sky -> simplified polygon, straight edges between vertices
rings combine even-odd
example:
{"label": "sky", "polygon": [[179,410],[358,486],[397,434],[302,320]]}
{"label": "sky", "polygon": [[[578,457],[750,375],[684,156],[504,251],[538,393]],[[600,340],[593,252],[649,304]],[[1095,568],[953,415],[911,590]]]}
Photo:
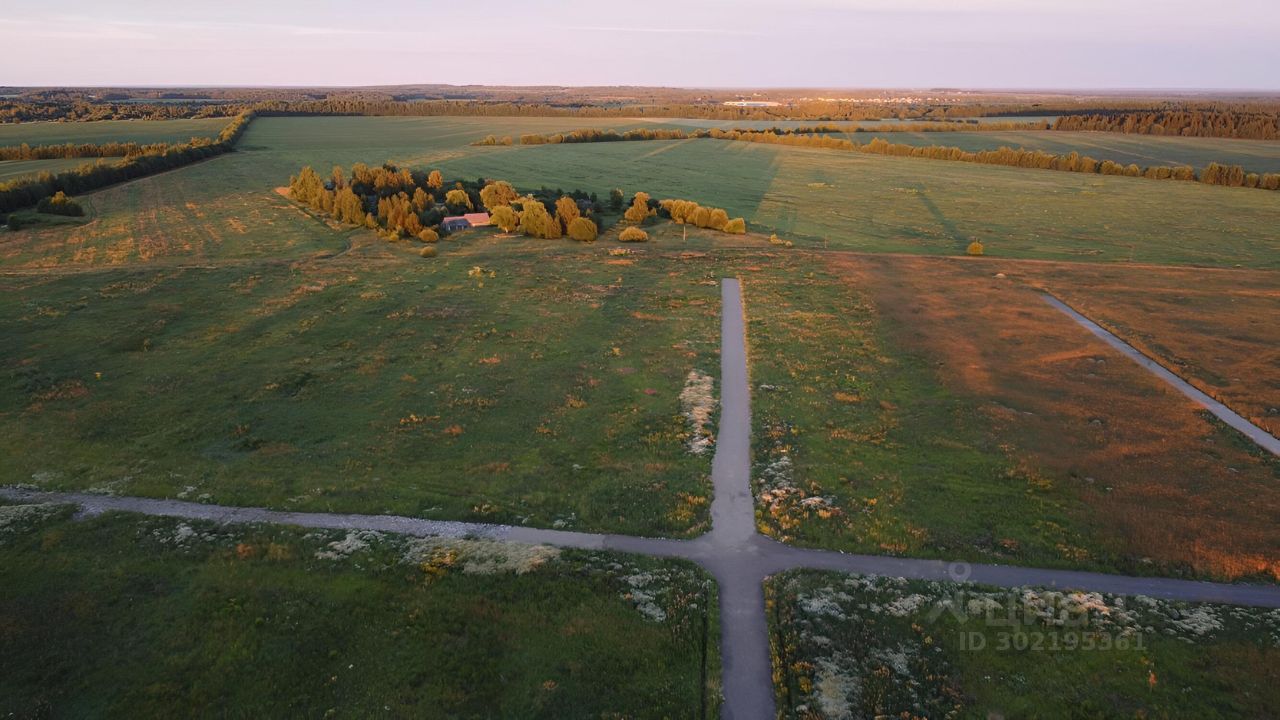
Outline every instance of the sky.
{"label": "sky", "polygon": [[342,86],[426,83],[512,85],[655,85],[697,87],[875,87],[1247,89],[1280,90],[1280,3],[1275,0],[750,0],[637,0],[621,4],[589,0],[414,0],[223,0],[197,3],[190,0],[0,0],[0,85],[136,86],[141,85]]}

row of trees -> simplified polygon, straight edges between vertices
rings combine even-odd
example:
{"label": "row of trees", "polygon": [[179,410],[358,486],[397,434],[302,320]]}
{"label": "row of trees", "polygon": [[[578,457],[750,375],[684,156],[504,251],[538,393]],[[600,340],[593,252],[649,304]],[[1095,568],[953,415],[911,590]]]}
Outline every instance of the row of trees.
{"label": "row of trees", "polygon": [[0,147],[0,161],[116,157],[126,157],[136,155],[162,153],[169,148],[169,143],[140,144],[131,142],[125,143],[111,142],[99,144],[78,144],[42,145],[34,146],[24,143],[20,145]]}
{"label": "row of trees", "polygon": [[68,121],[73,122],[130,119],[155,120],[215,117],[231,117],[244,112],[248,107],[242,103],[100,103],[81,99],[67,100],[47,100],[7,99],[0,101],[0,123],[11,123],[41,121]]}
{"label": "row of trees", "polygon": [[253,118],[253,114],[247,112],[237,116],[222,131],[217,138],[196,138],[185,144],[163,146],[155,151],[129,156],[117,163],[88,163],[76,169],[56,174],[42,173],[33,178],[21,178],[0,184],[0,213],[35,205],[42,199],[60,192],[75,195],[183,166],[231,151]]}
{"label": "row of trees", "polygon": [[820,148],[872,154],[967,162],[983,164],[1165,180],[1197,181],[1215,185],[1280,190],[1280,173],[1261,174],[1248,172],[1240,166],[1212,163],[1200,172],[1189,166],[1150,166],[1126,165],[1107,160],[1099,160],[1073,152],[1061,155],[1026,149],[1003,147],[994,150],[970,151],[950,146],[917,146],[890,142],[878,137],[864,143],[825,134],[830,126],[814,126],[790,129],[774,128],[763,130],[731,130],[714,129],[689,132],[678,130],[637,130],[620,133],[610,130],[584,130],[539,137],[544,143],[602,142],[636,140],[659,140],[701,138]]}
{"label": "row of trees", "polygon": [[1272,112],[1178,110],[1174,111],[1062,116],[1054,124],[1054,129],[1061,131],[1100,131],[1163,136],[1202,137],[1273,140],[1280,139],[1280,113]]}
{"label": "row of trees", "polygon": [[741,218],[730,219],[724,209],[702,206],[695,202],[677,199],[668,199],[660,201],[660,207],[664,215],[677,224],[691,224],[697,227],[713,229],[731,234],[744,234],[746,230],[745,220]]}

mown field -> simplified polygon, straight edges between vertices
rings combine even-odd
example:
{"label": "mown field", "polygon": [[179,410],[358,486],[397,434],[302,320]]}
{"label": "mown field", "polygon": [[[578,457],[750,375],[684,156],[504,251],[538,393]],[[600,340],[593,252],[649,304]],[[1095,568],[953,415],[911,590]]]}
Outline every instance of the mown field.
{"label": "mown field", "polygon": [[363,532],[313,531],[271,526],[230,526],[119,514],[72,522],[70,507],[0,506],[0,714],[9,717],[608,717],[716,717],[720,697],[716,585],[693,565],[617,555],[461,540],[418,540]]}
{"label": "mown field", "polygon": [[111,162],[112,159],[84,158],[71,158],[67,159],[33,160],[0,161],[0,183],[11,181],[22,177],[38,175],[43,172],[56,173],[75,169],[85,164],[90,164],[102,161]]}
{"label": "mown field", "polygon": [[1064,593],[1027,588],[1009,591],[820,572],[792,572],[771,578],[767,586],[780,718],[927,717],[973,718],[1014,717],[1125,717],[1266,718],[1280,705],[1280,614],[1273,610],[1162,601],[1140,596],[1122,597],[1089,593]]}
{"label": "mown field", "polygon": [[686,140],[489,148],[439,163],[454,175],[503,177],[518,183],[540,184],[539,178],[555,175],[567,186],[642,188],[660,197],[690,197],[725,207],[731,216],[742,215],[755,230],[783,233],[810,247],[940,255],[961,254],[973,239],[985,243],[988,254],[1005,257],[1280,268],[1280,240],[1268,229],[1280,206],[1280,193],[1077,174],[710,140]]}
{"label": "mown field", "polygon": [[1186,138],[1097,132],[1013,131],[988,132],[908,133],[879,133],[865,132],[843,133],[838,136],[864,144],[877,136],[892,143],[920,146],[945,145],[972,151],[997,149],[1001,147],[1024,148],[1058,154],[1068,154],[1073,151],[1101,160],[1108,159],[1121,164],[1136,164],[1142,167],[1166,165],[1191,165],[1199,170],[1211,162],[1242,166],[1249,172],[1264,173],[1280,172],[1280,141],[1244,140],[1224,138]]}
{"label": "mown field", "polygon": [[1011,276],[1027,265],[1009,261],[811,254],[793,252],[769,262],[770,271],[744,276],[752,367],[756,489],[762,530],[786,540],[853,551],[958,558],[1028,565],[1085,567],[1131,574],[1167,574],[1224,579],[1280,580],[1280,536],[1273,521],[1280,509],[1280,463],[1210,418],[1184,397],[1092,337]]}
{"label": "mown field", "polygon": [[143,144],[167,142],[172,143],[186,142],[193,137],[214,137],[232,120],[226,117],[162,120],[109,120],[89,122],[41,122],[0,124],[0,146],[28,144],[33,146],[72,143],[77,144],[119,142],[133,142]]}
{"label": "mown field", "polygon": [[235,154],[91,195],[95,220],[77,231],[34,230],[0,242],[0,265],[40,266],[130,261],[165,254],[219,257],[278,254],[277,237],[293,252],[333,249],[332,234],[301,217],[271,189],[285,184],[306,163],[325,173],[335,164],[395,162],[418,168],[439,167],[451,176],[503,178],[522,186],[580,188],[605,195],[613,187],[715,204],[747,219],[754,229],[782,233],[809,247],[939,255],[958,254],[975,238],[986,244],[988,254],[1002,257],[1280,268],[1280,239],[1267,230],[1280,206],[1280,194],[1191,184],[1096,176],[706,140],[511,147],[473,147],[468,144],[489,134],[544,133],[582,127],[630,127],[652,123],[572,121],[552,118],[337,118],[263,118],[253,122]]}
{"label": "mown field", "polygon": [[[559,119],[409,118],[268,118],[255,121],[235,154],[86,196],[92,219],[79,227],[24,230],[0,239],[2,330],[13,339],[0,353],[11,383],[0,392],[7,482],[323,510],[383,511],[649,534],[689,535],[705,528],[709,458],[690,455],[678,397],[691,370],[714,374],[718,277],[743,274],[752,333],[759,472],[777,460],[775,445],[794,445],[792,484],[767,528],[802,542],[846,549],[1221,578],[1277,576],[1280,544],[1273,527],[1276,468],[1137,368],[1124,365],[1028,292],[992,286],[990,264],[957,273],[929,259],[832,259],[799,251],[844,249],[956,255],[974,238],[986,244],[991,265],[1011,257],[1078,259],[1121,274],[1129,260],[1274,268],[1280,264],[1280,239],[1267,230],[1280,196],[1257,191],[709,141],[472,148],[479,137],[570,129]],[[798,242],[792,253],[744,239],[655,226],[653,244],[625,257],[609,236],[593,247],[469,235],[442,244],[439,259],[320,222],[275,192],[299,167],[384,161],[444,169],[448,177],[501,177],[526,187],[643,190],[722,206]],[[1214,306],[1191,347],[1211,343]],[[826,497],[794,516],[789,504]]]}

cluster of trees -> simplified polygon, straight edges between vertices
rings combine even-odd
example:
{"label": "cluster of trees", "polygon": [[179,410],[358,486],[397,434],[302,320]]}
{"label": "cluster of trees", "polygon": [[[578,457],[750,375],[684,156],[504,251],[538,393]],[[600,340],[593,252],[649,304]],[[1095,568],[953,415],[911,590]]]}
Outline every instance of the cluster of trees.
{"label": "cluster of trees", "polygon": [[490,221],[505,232],[519,231],[534,237],[553,239],[567,236],[575,240],[593,241],[599,233],[593,215],[601,209],[595,197],[577,189],[569,193],[545,188],[522,196],[509,182],[497,180],[456,181],[447,187],[440,171],[422,172],[399,168],[391,164],[374,168],[359,162],[348,173],[336,166],[326,180],[308,166],[290,180],[290,197],[343,223],[375,229],[390,241],[412,237],[427,243],[436,242],[445,231],[441,224],[446,214],[462,214],[482,207],[490,212]]}
{"label": "cluster of trees", "polygon": [[20,145],[0,147],[0,161],[26,160],[63,159],[97,157],[123,157],[136,155],[161,153],[168,149],[169,144],[165,143],[145,144],[112,142],[99,144],[78,144],[44,145],[34,146],[24,143]]}
{"label": "cluster of trees", "polygon": [[713,229],[731,234],[744,234],[746,230],[745,220],[741,218],[730,219],[724,209],[702,206],[695,202],[691,201],[675,199],[668,199],[660,201],[660,207],[662,214],[678,224],[691,224],[697,227]]}
{"label": "cluster of trees", "polygon": [[629,130],[621,133],[613,130],[581,129],[565,133],[545,134],[521,134],[519,144],[526,145],[628,141],[670,140],[688,139],[692,135],[681,129],[646,129]]}
{"label": "cluster of trees", "polygon": [[1100,131],[1163,136],[1208,137],[1273,140],[1280,139],[1280,112],[1259,112],[1224,110],[1172,110],[1156,112],[1138,112],[1065,116],[1058,118],[1052,129],[1063,131]]}
{"label": "cluster of trees", "polygon": [[41,199],[37,204],[37,211],[43,213],[77,217],[84,215],[83,207],[60,190],[52,196]]}
{"label": "cluster of trees", "polygon": [[480,146],[508,146],[513,145],[513,139],[509,136],[504,136],[500,138],[492,134],[490,134],[481,140],[473,143],[471,145]]}
{"label": "cluster of trees", "polygon": [[73,170],[56,174],[42,173],[31,179],[21,178],[0,184],[0,213],[35,205],[42,199],[60,192],[74,195],[183,166],[231,151],[253,118],[253,114],[247,112],[237,116],[222,131],[217,138],[196,138],[185,144],[160,146],[156,151],[129,156],[119,162],[110,164],[90,163]]}

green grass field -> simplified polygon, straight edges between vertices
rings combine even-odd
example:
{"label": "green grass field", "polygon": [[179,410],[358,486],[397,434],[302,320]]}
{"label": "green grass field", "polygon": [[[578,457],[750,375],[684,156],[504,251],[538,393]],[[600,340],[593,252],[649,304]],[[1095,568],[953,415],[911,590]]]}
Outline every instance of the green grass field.
{"label": "green grass field", "polygon": [[643,256],[611,257],[612,240],[589,247],[465,234],[441,244],[441,257],[424,261],[413,246],[376,243],[328,260],[227,262],[213,267],[136,269],[54,276],[20,275],[3,278],[0,365],[11,380],[0,391],[1,446],[11,459],[0,473],[0,483],[208,499],[219,502],[300,509],[386,512],[645,534],[687,534],[706,529],[710,456],[688,451],[689,430],[679,398],[691,371],[716,374],[719,314],[717,273],[704,263],[651,248]]}
{"label": "green grass field", "polygon": [[1280,663],[1280,614],[1270,610],[1167,602],[1150,598],[1061,593],[1024,588],[1010,591],[818,572],[791,572],[772,578],[767,585],[780,718],[902,717],[992,718],[997,717],[1135,717],[1268,718],[1280,702]]}
{"label": "green grass field", "polygon": [[93,144],[113,142],[133,142],[143,144],[167,142],[172,143],[186,142],[193,137],[214,137],[231,121],[229,117],[164,120],[111,120],[88,122],[41,122],[0,124],[0,146],[19,145],[25,143],[33,146],[71,143],[78,144]]}
{"label": "green grass field", "polygon": [[839,136],[855,142],[866,143],[876,136],[888,142],[920,146],[942,145],[957,147],[970,151],[996,149],[1001,147],[1024,148],[1059,154],[1067,154],[1073,151],[1101,160],[1108,160],[1127,165],[1132,163],[1143,167],[1166,165],[1190,165],[1199,169],[1211,162],[1239,165],[1251,172],[1264,173],[1280,172],[1280,142],[1221,138],[1186,138],[1098,132],[999,131],[995,132],[905,133],[844,133]]}
{"label": "green grass field", "polygon": [[261,118],[253,123],[234,154],[87,196],[97,221],[77,231],[36,231],[0,244],[0,265],[103,264],[162,257],[241,257],[296,253],[338,248],[332,234],[308,220],[272,191],[308,163],[325,175],[334,164],[396,162],[419,168],[440,167],[450,176],[502,178],[523,186],[577,188],[604,194],[618,185],[629,193],[642,189],[660,197],[688,197],[745,217],[754,229],[784,234],[807,246],[882,252],[958,254],[975,238],[986,244],[988,254],[1001,257],[1280,268],[1280,240],[1267,229],[1280,206],[1280,193],[1128,178],[1094,176],[708,140],[511,147],[473,147],[468,144],[491,133],[501,136],[599,126],[626,129],[637,122],[593,122],[546,118],[335,118]]}
{"label": "green grass field", "polygon": [[57,173],[78,168],[83,165],[99,162],[111,162],[113,159],[81,158],[70,158],[68,159],[34,160],[0,161],[0,183],[8,182],[29,176],[34,176],[44,172]]}
{"label": "green grass field", "polygon": [[468,541],[417,540],[362,532],[313,531],[267,526],[229,526],[118,514],[72,522],[68,508],[0,505],[0,714],[9,717],[622,717],[716,717],[719,695],[718,624],[715,583],[693,565],[625,556]]}

